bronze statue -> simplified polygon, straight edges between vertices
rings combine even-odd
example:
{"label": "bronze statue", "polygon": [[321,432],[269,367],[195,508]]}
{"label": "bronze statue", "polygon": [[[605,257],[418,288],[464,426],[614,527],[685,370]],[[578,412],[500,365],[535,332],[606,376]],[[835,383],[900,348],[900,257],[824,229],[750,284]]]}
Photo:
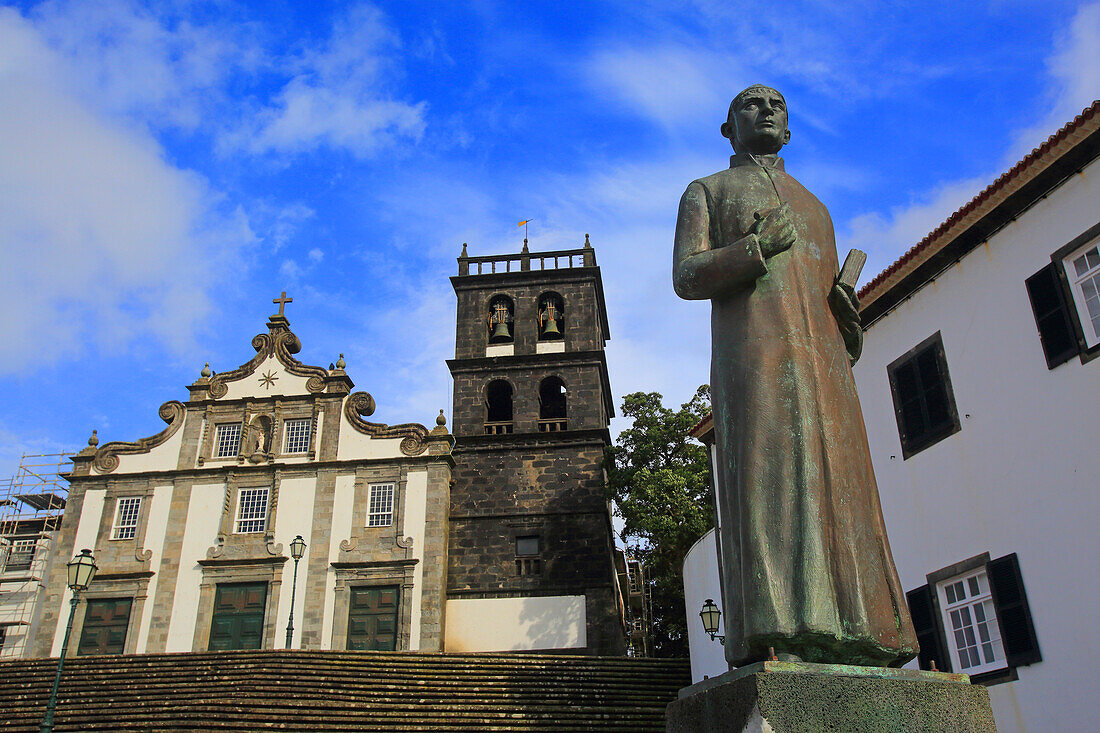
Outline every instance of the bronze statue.
{"label": "bronze statue", "polygon": [[675,236],[674,287],[680,298],[712,300],[712,398],[718,466],[716,479],[727,659],[734,667],[764,659],[772,646],[781,659],[896,667],[915,656],[918,645],[888,543],[862,417],[851,368],[863,345],[856,298],[851,286],[837,283],[838,266],[833,227],[827,208],[786,171],[777,154],[790,137],[785,99],[776,90],[757,84],[736,95],[721,130],[734,147],[730,168],[691,183],[681,199]]}

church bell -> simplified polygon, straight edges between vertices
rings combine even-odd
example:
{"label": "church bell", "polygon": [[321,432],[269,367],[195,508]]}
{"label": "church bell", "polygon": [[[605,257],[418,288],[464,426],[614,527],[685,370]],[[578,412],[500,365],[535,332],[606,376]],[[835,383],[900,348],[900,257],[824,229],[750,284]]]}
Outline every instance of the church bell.
{"label": "church bell", "polygon": [[494,323],[491,334],[490,341],[492,343],[503,341],[511,341],[512,338],[509,327],[507,322],[503,320],[499,320]]}
{"label": "church bell", "polygon": [[557,320],[550,314],[545,314],[544,319],[543,336],[550,337],[556,337],[562,335],[557,324]]}

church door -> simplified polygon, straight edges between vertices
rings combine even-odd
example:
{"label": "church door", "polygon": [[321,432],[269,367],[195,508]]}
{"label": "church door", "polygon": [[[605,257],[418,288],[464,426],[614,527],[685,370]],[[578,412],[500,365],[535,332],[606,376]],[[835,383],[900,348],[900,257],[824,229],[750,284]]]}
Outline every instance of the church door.
{"label": "church door", "polygon": [[109,654],[123,654],[131,609],[132,598],[122,599],[92,599],[87,602],[82,631],[77,654],[82,655]]}
{"label": "church door", "polygon": [[258,649],[262,648],[265,604],[266,606],[267,582],[254,583],[219,584],[216,589],[209,646],[209,650]]}
{"label": "church door", "polygon": [[396,635],[399,587],[395,586],[375,587],[371,586],[351,587],[347,640],[347,649],[352,650],[367,650],[390,651],[396,650],[397,633]]}

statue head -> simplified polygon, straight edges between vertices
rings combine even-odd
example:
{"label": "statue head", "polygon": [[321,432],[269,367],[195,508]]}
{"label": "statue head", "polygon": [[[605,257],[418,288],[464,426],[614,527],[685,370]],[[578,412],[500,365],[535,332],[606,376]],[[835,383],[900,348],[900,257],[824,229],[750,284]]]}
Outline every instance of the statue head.
{"label": "statue head", "polygon": [[722,136],[728,138],[737,153],[766,154],[775,154],[789,141],[788,118],[785,99],[776,89],[759,84],[755,84],[740,92],[730,104],[727,120],[721,127]]}

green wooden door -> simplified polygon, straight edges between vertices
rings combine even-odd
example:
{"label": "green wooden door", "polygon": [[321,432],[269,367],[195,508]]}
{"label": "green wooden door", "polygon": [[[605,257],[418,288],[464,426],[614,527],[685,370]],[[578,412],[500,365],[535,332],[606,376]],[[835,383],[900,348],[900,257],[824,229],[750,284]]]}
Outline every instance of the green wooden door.
{"label": "green wooden door", "polygon": [[352,650],[368,650],[391,651],[396,650],[397,632],[397,620],[399,588],[395,586],[375,587],[351,587],[347,642],[347,649]]}
{"label": "green wooden door", "polygon": [[216,589],[209,645],[210,650],[257,649],[262,648],[265,604],[266,606],[267,582],[254,583],[219,584]]}
{"label": "green wooden door", "polygon": [[87,603],[78,651],[78,655],[105,654],[123,654],[132,603],[131,597],[123,599],[91,599]]}

